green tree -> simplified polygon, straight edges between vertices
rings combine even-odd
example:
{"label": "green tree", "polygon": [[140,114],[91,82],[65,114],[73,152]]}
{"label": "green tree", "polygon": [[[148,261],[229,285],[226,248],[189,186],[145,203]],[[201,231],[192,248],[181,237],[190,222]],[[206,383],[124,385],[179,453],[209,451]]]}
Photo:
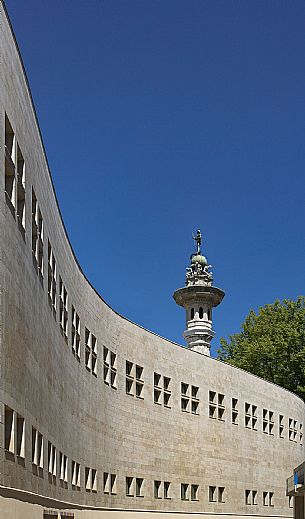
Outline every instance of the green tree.
{"label": "green tree", "polygon": [[229,340],[221,339],[221,345],[217,353],[217,358],[230,364],[241,368],[296,393],[305,400],[305,297],[300,297],[295,301],[285,299],[282,303],[278,300],[259,309],[258,314],[251,310],[241,327],[241,332],[230,336]]}

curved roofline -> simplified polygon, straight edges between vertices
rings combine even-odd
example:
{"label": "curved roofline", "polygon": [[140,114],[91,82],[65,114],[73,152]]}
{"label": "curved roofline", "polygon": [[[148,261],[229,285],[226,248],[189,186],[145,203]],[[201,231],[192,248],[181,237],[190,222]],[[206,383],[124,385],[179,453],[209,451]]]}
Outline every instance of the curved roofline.
{"label": "curved roofline", "polygon": [[[24,64],[14,30],[12,26],[6,5],[4,0],[0,0],[2,4],[13,38],[25,79],[37,127],[43,151],[52,188],[63,229],[73,257],[80,272],[91,288],[102,302],[112,311],[117,315],[128,322],[149,333],[160,338],[170,344],[177,346],[186,350],[186,351],[202,355],[200,352],[190,350],[186,347],[169,339],[164,337],[157,333],[148,329],[133,321],[118,312],[108,303],[104,299],[87,277],[82,268],[77,258],[70,240],[63,218],[59,204],[52,176],[43,139],[43,138],[34,102],[31,91],[30,85]],[[300,396],[285,388],[277,384],[262,378],[239,367],[230,364],[213,357],[207,357],[214,361],[219,362],[235,369],[240,370],[267,383],[279,388],[291,394],[296,397],[305,405],[304,401]]]}

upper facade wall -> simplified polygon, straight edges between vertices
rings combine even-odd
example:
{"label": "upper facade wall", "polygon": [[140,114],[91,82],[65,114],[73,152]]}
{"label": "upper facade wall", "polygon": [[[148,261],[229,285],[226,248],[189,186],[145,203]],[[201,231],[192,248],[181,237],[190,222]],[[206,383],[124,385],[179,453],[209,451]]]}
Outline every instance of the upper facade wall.
{"label": "upper facade wall", "polygon": [[[0,153],[0,246],[1,416],[0,450],[4,469],[1,475],[1,484],[67,502],[109,507],[273,515],[291,515],[285,493],[285,481],[291,470],[303,460],[304,451],[301,427],[305,420],[303,402],[293,394],[242,371],[174,344],[132,323],[115,313],[97,294],[83,275],[74,257],[61,220],[27,83],[8,20],[1,3],[1,70],[0,106],[1,110]],[[9,122],[15,139],[13,160],[4,144]],[[251,491],[251,504],[246,504],[246,490]],[[154,481],[161,481],[157,499]],[[11,189],[12,173],[15,177],[15,191]],[[20,172],[24,165],[25,183]],[[164,482],[169,483],[167,498]],[[130,483],[129,496],[125,483]]]}

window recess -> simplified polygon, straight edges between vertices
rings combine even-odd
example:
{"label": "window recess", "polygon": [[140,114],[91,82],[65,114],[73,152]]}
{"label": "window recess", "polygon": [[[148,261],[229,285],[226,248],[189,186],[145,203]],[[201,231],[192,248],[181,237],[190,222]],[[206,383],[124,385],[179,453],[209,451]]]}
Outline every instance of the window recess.
{"label": "window recess", "polygon": [[44,228],[42,215],[38,204],[34,189],[32,189],[32,216],[31,220],[32,224],[32,249],[33,263],[37,272],[42,279],[44,275],[44,264],[43,260],[44,254]]}
{"label": "window recess", "polygon": [[213,419],[217,419],[221,421],[225,421],[225,395],[221,393],[218,393],[214,391],[209,391],[209,417]]}
{"label": "window recess", "polygon": [[104,364],[104,370],[103,374],[104,378],[104,383],[115,389],[117,388],[116,377],[117,379],[117,365],[116,361],[117,355],[113,352],[104,346],[103,352]]}

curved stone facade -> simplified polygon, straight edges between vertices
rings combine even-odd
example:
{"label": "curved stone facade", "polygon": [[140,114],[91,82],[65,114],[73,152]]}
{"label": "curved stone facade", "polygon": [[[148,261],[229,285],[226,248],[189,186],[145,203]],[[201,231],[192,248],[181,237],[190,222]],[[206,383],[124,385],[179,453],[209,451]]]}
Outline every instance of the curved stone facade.
{"label": "curved stone facade", "polygon": [[52,503],[59,507],[89,508],[218,514],[292,516],[285,492],[285,482],[294,467],[304,460],[302,425],[305,421],[304,402],[291,393],[245,372],[170,342],[126,320],[107,305],[84,276],[73,253],[62,222],[25,73],[3,3],[1,3],[1,33],[0,226],[0,343],[1,347],[0,410],[1,493],[46,506]]}

